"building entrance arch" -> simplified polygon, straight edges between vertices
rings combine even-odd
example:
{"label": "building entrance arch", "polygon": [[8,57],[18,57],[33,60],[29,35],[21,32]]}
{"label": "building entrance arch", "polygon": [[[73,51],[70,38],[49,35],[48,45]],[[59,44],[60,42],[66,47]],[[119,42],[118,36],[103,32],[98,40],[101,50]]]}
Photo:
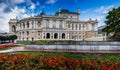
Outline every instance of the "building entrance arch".
{"label": "building entrance arch", "polygon": [[14,24],[12,27],[12,32],[16,32],[16,26]]}
{"label": "building entrance arch", "polygon": [[54,35],[54,39],[57,39],[58,38],[58,34],[56,32]]}
{"label": "building entrance arch", "polygon": [[65,39],[65,33],[62,33],[62,39]]}
{"label": "building entrance arch", "polygon": [[47,33],[46,35],[46,39],[50,39],[50,33]]}

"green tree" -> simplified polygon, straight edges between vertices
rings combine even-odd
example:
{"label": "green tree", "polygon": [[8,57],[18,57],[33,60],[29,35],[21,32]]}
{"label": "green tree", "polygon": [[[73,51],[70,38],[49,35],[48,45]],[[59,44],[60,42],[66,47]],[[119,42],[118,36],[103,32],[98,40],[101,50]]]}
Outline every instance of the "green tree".
{"label": "green tree", "polygon": [[120,35],[120,7],[117,8],[113,8],[113,10],[108,12],[108,15],[106,17],[106,21],[105,22],[106,26],[105,29],[104,27],[102,31],[107,33],[107,35],[110,35],[111,33],[112,37],[119,37]]}
{"label": "green tree", "polygon": [[10,40],[10,36],[6,36],[6,40],[10,42],[11,38]]}
{"label": "green tree", "polygon": [[1,44],[3,40],[3,36],[0,36],[0,42]]}
{"label": "green tree", "polygon": [[17,36],[16,35],[12,35],[9,37],[12,41],[13,43],[16,38],[17,40]]}

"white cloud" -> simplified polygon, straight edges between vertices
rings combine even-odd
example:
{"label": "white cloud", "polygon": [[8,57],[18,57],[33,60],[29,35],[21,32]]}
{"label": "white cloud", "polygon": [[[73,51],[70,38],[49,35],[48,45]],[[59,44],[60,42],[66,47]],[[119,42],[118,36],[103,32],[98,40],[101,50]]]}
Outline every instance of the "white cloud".
{"label": "white cloud", "polygon": [[33,10],[35,9],[35,4],[33,3],[31,3],[30,9]]}
{"label": "white cloud", "polygon": [[0,9],[0,15],[1,13],[0,18],[0,29],[1,27],[0,32],[9,32],[9,24],[8,23],[10,19],[11,17],[11,19],[16,18],[16,16],[20,19],[27,17],[29,17],[30,14],[26,14],[27,10],[26,12],[26,8],[20,8],[16,6],[15,7],[10,9],[12,11],[10,12],[4,12],[4,10],[7,6],[5,3],[1,5],[0,3],[1,8]]}
{"label": "white cloud", "polygon": [[111,6],[101,6],[101,7],[96,9],[95,11],[101,13],[105,14],[109,12],[110,10],[114,8],[114,5],[109,5]]}
{"label": "white cloud", "polygon": [[58,1],[56,0],[47,0],[46,4],[53,4]]}
{"label": "white cloud", "polygon": [[18,17],[18,19],[22,19],[23,18],[28,17],[28,14],[25,13],[27,12],[25,8],[18,8],[17,6],[13,8],[12,7],[11,12],[8,13],[9,18],[11,15],[12,17],[10,18],[14,18]]}
{"label": "white cloud", "polygon": [[25,2],[25,0],[12,0],[12,2],[16,3],[14,4],[19,4]]}
{"label": "white cloud", "polygon": [[98,19],[96,20],[100,21],[106,16],[98,16],[91,18],[94,20]]}

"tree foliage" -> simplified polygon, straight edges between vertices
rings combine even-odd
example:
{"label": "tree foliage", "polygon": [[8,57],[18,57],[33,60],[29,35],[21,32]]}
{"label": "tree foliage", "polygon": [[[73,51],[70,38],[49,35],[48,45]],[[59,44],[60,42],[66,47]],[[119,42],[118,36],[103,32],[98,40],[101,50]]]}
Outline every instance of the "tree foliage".
{"label": "tree foliage", "polygon": [[114,37],[120,36],[120,7],[116,8],[113,8],[113,10],[108,12],[108,15],[106,17],[106,21],[105,22],[106,26],[105,29],[104,27],[102,31],[107,33],[107,35],[108,35],[112,34],[110,35]]}
{"label": "tree foliage", "polygon": [[14,42],[15,39],[17,39],[17,36],[15,35],[11,35],[9,36],[0,36],[0,42],[3,43],[6,41],[12,42],[10,41]]}

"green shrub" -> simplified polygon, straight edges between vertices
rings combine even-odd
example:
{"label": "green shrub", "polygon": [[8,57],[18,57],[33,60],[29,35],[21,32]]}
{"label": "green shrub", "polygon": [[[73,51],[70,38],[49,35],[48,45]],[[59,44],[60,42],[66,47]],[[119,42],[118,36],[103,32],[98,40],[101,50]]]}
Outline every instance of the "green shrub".
{"label": "green shrub", "polygon": [[31,41],[20,41],[19,44],[23,44],[26,45],[31,44]]}

